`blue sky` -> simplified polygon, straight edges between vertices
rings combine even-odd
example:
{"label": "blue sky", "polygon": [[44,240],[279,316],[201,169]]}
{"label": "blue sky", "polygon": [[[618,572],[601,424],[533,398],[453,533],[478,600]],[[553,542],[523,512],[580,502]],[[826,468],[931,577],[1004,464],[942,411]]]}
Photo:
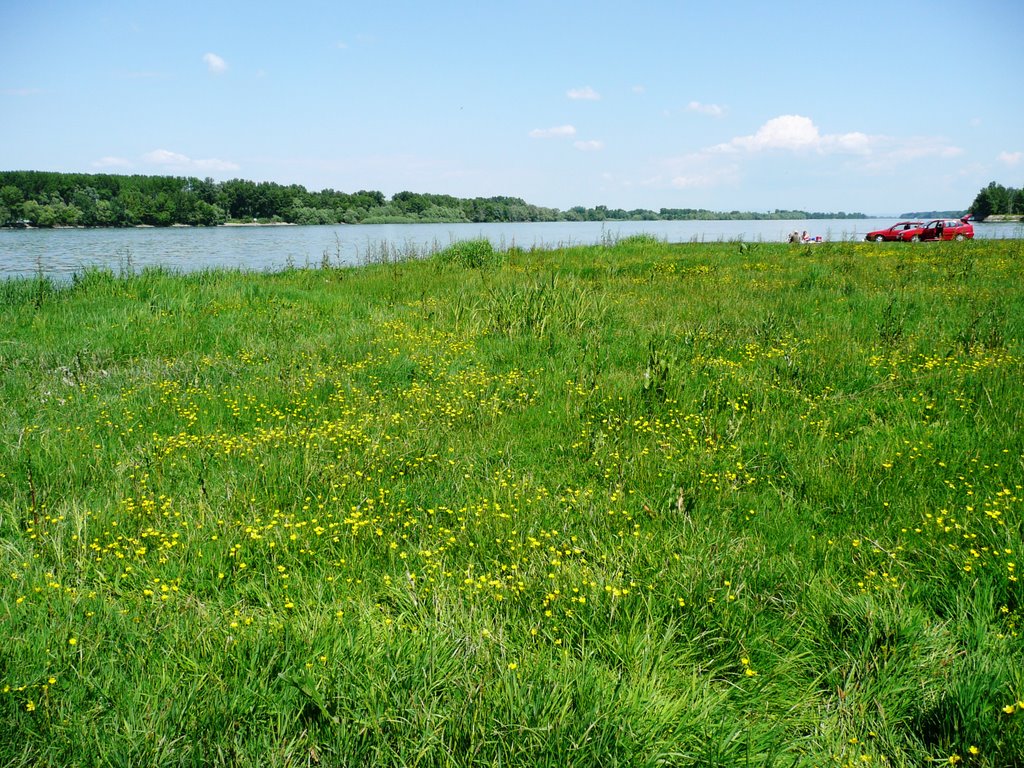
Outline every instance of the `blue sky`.
{"label": "blue sky", "polygon": [[904,211],[965,208],[988,181],[1024,187],[1024,102],[1018,87],[1024,64],[1024,2],[1017,0],[963,2],[635,2],[347,2],[160,2],[5,0],[0,22],[0,169],[184,175],[297,183],[316,189],[432,192],[466,197],[508,195],[553,208],[602,205],[617,208],[799,209],[893,215]]}

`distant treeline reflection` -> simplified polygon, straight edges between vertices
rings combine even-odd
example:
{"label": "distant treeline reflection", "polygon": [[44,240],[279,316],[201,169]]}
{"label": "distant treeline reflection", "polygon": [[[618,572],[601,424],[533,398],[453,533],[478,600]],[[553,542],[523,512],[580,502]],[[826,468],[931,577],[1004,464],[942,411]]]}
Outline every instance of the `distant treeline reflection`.
{"label": "distant treeline reflection", "polygon": [[210,226],[232,222],[315,224],[582,221],[677,220],[866,219],[862,213],[775,210],[770,212],[734,211],[724,212],[687,208],[636,209],[630,210],[578,206],[565,210],[532,205],[519,198],[505,196],[463,199],[448,195],[399,192],[389,199],[379,191],[342,192],[331,189],[311,192],[302,186],[234,179],[222,182],[191,177],[67,173],[28,171],[0,171],[0,227],[45,227],[68,226],[107,227],[192,225]]}

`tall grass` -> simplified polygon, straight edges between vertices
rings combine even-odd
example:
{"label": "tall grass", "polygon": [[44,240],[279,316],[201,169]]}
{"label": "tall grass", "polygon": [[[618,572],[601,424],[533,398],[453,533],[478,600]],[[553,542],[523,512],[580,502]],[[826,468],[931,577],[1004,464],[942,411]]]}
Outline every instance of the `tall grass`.
{"label": "tall grass", "polygon": [[1022,546],[1024,301],[1018,240],[899,247],[837,242],[798,250],[766,243],[668,244],[640,236],[588,247],[501,251],[473,241],[412,259],[389,247],[358,268],[289,269],[275,274],[88,271],[63,287],[38,279],[0,283],[0,762],[4,765],[819,765],[1024,765],[1024,649],[1019,560]]}

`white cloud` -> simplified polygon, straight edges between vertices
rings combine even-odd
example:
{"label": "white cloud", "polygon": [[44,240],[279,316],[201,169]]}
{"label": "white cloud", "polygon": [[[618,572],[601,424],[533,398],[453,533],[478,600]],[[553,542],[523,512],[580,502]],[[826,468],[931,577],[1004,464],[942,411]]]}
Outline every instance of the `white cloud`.
{"label": "white cloud", "polygon": [[162,149],[158,149],[150,152],[143,156],[144,160],[151,163],[161,165],[186,165],[191,161],[187,156]]}
{"label": "white cloud", "polygon": [[637,85],[633,85],[631,89],[633,93],[638,94],[642,94],[646,93],[646,86],[638,84]]}
{"label": "white cloud", "polygon": [[871,151],[873,143],[872,138],[861,132],[852,132],[843,134],[827,135],[822,137],[821,150],[826,151],[834,151],[847,154],[866,154]]}
{"label": "white cloud", "polygon": [[601,98],[600,94],[591,87],[586,85],[585,87],[567,90],[566,94],[569,99],[576,100],[600,100]]}
{"label": "white cloud", "polygon": [[574,142],[574,146],[581,151],[597,151],[604,148],[604,142],[597,140],[582,140]]}
{"label": "white cloud", "polygon": [[214,53],[208,52],[203,55],[202,59],[206,64],[209,72],[213,74],[223,74],[228,68],[228,66],[224,59]]}
{"label": "white cloud", "polygon": [[206,171],[234,171],[239,169],[238,165],[232,162],[214,158],[204,159],[193,159],[185,155],[163,149],[158,149],[147,153],[143,157],[144,161],[151,164],[179,170]]}
{"label": "white cloud", "polygon": [[[661,159],[659,172],[649,185],[684,189],[707,188],[740,185],[748,171],[762,174],[782,158],[792,171],[790,156],[795,156],[803,169],[814,163],[818,175],[873,175],[906,173],[902,167],[915,161],[935,159],[948,160],[963,155],[963,150],[941,137],[894,137],[853,131],[841,133],[823,133],[809,117],[798,115],[781,115],[765,121],[753,134],[738,136],[722,143],[707,146],[684,155]],[[1005,152],[999,157],[1004,163],[1024,162],[1024,153]]]}
{"label": "white cloud", "polygon": [[773,149],[799,150],[816,148],[820,145],[821,137],[817,128],[809,118],[796,115],[784,115],[767,121],[753,135],[737,137],[731,140],[730,144],[734,147],[754,152]]}
{"label": "white cloud", "polygon": [[697,101],[690,101],[686,110],[714,117],[720,117],[725,114],[725,110],[721,106],[714,104],[703,104]]}
{"label": "white cloud", "polygon": [[884,137],[873,137],[861,132],[851,132],[839,134],[822,134],[811,119],[800,115],[783,115],[766,121],[753,135],[735,137],[729,142],[711,147],[709,151],[726,153],[742,150],[753,152],[776,150],[801,152],[806,151],[828,154],[836,153],[841,154],[868,155],[879,145]]}
{"label": "white cloud", "polygon": [[544,129],[534,129],[529,132],[529,137],[542,139],[553,138],[570,138],[576,135],[576,128],[571,125],[562,125]]}
{"label": "white cloud", "polygon": [[1024,152],[1019,151],[1011,152],[1004,151],[999,154],[998,159],[1007,166],[1017,166],[1024,158]]}
{"label": "white cloud", "polygon": [[110,156],[106,156],[96,160],[91,163],[92,166],[98,168],[128,168],[132,166],[131,161],[125,158]]}

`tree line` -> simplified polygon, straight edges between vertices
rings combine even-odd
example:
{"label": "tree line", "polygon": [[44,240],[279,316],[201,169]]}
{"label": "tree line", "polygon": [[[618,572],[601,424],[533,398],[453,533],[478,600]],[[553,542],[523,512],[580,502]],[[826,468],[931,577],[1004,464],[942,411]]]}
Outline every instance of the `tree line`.
{"label": "tree line", "polygon": [[975,198],[969,209],[976,219],[983,220],[992,215],[1024,215],[1024,189],[1017,189],[1010,187],[1006,187],[993,181],[981,190]]}
{"label": "tree line", "polygon": [[191,177],[44,172],[38,171],[1,171],[0,176],[0,227],[112,227],[185,225],[204,226],[244,222],[309,224],[511,222],[656,220],[787,219],[865,218],[864,213],[827,213],[777,209],[770,212],[731,211],[725,212],[687,208],[635,209],[631,210],[578,206],[565,210],[532,205],[517,197],[459,198],[449,195],[398,192],[389,199],[379,191],[342,192],[331,189],[311,191],[302,186],[234,179],[222,182]]}

